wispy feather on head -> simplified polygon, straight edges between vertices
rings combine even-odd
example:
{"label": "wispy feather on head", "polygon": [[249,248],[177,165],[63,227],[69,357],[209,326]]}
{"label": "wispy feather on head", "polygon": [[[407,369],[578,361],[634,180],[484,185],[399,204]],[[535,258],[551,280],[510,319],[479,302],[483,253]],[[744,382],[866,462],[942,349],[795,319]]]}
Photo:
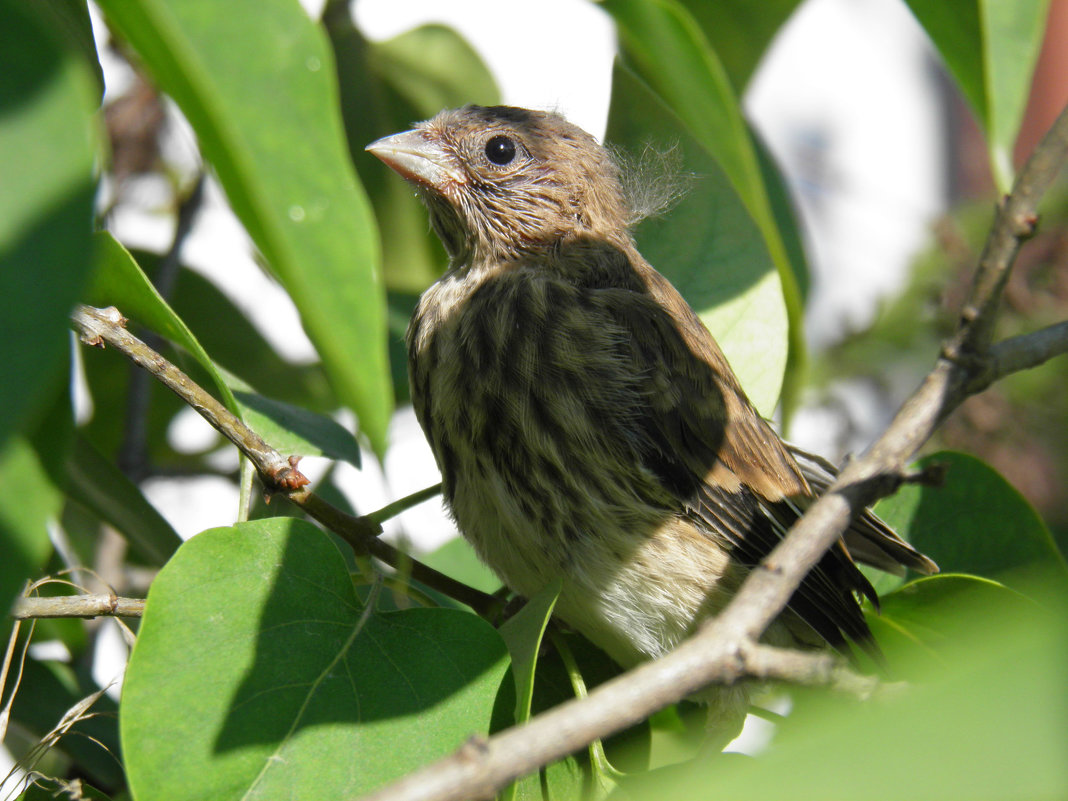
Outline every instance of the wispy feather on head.
{"label": "wispy feather on head", "polygon": [[663,148],[647,142],[639,155],[610,144],[606,148],[619,169],[620,180],[628,212],[627,225],[632,227],[645,219],[658,216],[669,211],[687,194],[697,177],[695,173],[683,169],[681,149],[677,142]]}

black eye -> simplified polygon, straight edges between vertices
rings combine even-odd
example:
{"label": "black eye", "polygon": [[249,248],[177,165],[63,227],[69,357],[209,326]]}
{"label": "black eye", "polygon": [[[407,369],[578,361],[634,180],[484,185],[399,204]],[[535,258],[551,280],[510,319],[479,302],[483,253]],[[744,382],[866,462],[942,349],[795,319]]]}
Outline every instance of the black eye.
{"label": "black eye", "polygon": [[488,160],[492,163],[501,166],[508,165],[515,157],[517,150],[515,142],[507,136],[503,135],[495,135],[486,142],[485,149],[485,154]]}

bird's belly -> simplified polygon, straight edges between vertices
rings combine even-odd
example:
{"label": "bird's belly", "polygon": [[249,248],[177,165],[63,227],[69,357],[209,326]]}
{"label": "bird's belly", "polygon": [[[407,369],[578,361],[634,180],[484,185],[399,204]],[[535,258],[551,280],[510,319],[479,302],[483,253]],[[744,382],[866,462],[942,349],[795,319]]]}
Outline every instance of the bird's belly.
{"label": "bird's belly", "polygon": [[502,478],[489,479],[483,469],[477,482],[456,481],[453,508],[459,527],[481,557],[513,591],[530,598],[558,577],[562,587],[554,613],[626,667],[665,654],[693,630],[696,623],[723,607],[740,582],[739,570],[722,550],[714,547],[683,518],[659,512],[621,526],[611,515],[591,516],[590,509],[574,509],[562,534],[544,521],[529,520]]}

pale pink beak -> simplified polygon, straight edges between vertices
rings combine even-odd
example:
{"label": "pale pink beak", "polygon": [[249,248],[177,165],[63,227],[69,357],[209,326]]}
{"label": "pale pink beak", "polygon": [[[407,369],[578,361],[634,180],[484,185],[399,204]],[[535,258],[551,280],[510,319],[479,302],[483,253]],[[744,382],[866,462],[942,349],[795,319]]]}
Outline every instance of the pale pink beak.
{"label": "pale pink beak", "polygon": [[441,191],[446,184],[453,183],[464,184],[469,179],[453,158],[436,143],[428,140],[421,130],[416,129],[388,136],[375,141],[364,148],[407,180]]}

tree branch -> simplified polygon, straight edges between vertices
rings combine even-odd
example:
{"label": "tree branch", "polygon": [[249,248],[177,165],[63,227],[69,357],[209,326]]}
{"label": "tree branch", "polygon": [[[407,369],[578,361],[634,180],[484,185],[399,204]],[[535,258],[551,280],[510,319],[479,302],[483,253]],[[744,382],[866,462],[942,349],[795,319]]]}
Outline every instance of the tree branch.
{"label": "tree branch", "polygon": [[1059,326],[1011,340],[992,350],[988,346],[1001,293],[1022,241],[1034,232],[1039,198],[1056,177],[1068,151],[1068,111],[1064,110],[1021,172],[1011,193],[1001,204],[985,248],[956,335],[944,347],[936,366],[897,413],[889,427],[862,457],[850,464],[749,577],[726,608],[668,655],[643,665],[594,689],[586,699],[569,701],[527,722],[486,739],[473,739],[455,753],[364,797],[366,801],[446,801],[490,796],[506,783],[630,725],[714,682],[728,684],[750,674],[795,681],[805,677],[823,681],[825,674],[790,671],[770,659],[775,650],[757,643],[769,623],[781,612],[805,575],[841,536],[854,516],[879,498],[891,494],[907,478],[906,465],[951,411],[970,395],[1014,369],[1030,367],[1065,350]]}
{"label": "tree branch", "polygon": [[296,469],[297,459],[283,457],[222,404],[174,365],[124,328],[125,320],[116,308],[99,309],[79,305],[71,315],[84,343],[96,346],[111,345],[154,376],[242,451],[256,468],[269,492],[281,494],[327,528],[340,536],[360,555],[371,555],[425,584],[467,605],[484,616],[499,605],[494,598],[449,577],[399,551],[379,538],[382,521],[399,508],[400,502],[366,516],[356,517],[343,512],[306,488],[309,480]]}

